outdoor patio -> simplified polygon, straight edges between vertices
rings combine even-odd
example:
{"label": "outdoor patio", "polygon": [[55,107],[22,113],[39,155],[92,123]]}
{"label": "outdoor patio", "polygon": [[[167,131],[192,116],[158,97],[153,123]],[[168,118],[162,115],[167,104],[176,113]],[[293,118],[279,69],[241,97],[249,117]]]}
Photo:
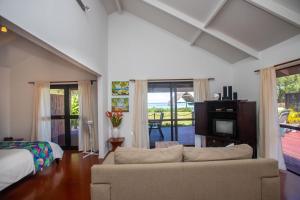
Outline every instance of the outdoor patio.
{"label": "outdoor patio", "polygon": [[[193,126],[179,126],[178,129],[178,142],[181,144],[188,146],[194,146],[195,142],[195,127]],[[171,127],[163,127],[161,128],[164,136],[164,139],[162,139],[158,129],[152,129],[150,136],[150,147],[153,148],[155,147],[155,142],[158,141],[171,141]],[[175,133],[175,129],[173,132]],[[175,140],[175,135],[174,138]]]}

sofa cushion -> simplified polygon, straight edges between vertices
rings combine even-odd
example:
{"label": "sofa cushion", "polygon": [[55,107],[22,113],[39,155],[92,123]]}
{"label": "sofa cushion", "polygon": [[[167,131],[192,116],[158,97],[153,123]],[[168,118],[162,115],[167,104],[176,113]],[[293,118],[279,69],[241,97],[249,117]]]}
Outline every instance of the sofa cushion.
{"label": "sofa cushion", "polygon": [[118,147],[114,153],[115,160],[115,164],[140,164],[161,163],[165,163],[182,162],[183,149],[183,145],[177,145],[166,148],[146,149],[136,148],[132,148]]}
{"label": "sofa cushion", "polygon": [[203,148],[185,147],[183,151],[183,158],[184,162],[191,162],[208,161],[227,160],[248,159],[252,158],[253,152],[253,148],[246,144],[242,144],[240,145],[236,145],[228,147],[211,147]]}

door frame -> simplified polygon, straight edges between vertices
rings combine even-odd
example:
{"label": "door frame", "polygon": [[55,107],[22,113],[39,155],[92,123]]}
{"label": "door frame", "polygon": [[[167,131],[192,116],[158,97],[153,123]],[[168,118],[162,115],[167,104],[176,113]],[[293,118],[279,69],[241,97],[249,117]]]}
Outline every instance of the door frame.
{"label": "door frame", "polygon": [[[155,83],[160,84],[164,83],[164,84],[168,85],[169,89],[170,97],[170,119],[166,120],[167,119],[163,119],[163,121],[170,121],[171,123],[171,127],[170,125],[171,131],[171,141],[178,141],[178,121],[186,121],[190,120],[192,121],[196,119],[192,116],[192,118],[182,119],[178,119],[177,106],[177,89],[178,84],[183,84],[188,83],[192,85],[193,88],[193,82],[191,81],[173,81],[175,82],[169,81],[158,81],[156,82],[148,82],[148,86],[152,84],[154,85]],[[184,145],[187,146],[195,146],[193,145]]]}
{"label": "door frame", "polygon": [[51,115],[51,120],[54,119],[64,119],[65,121],[64,125],[65,127],[65,146],[61,146],[63,149],[68,150],[76,150],[78,149],[78,145],[76,146],[71,146],[71,119],[79,119],[79,116],[77,115],[71,115],[70,112],[70,90],[73,89],[77,89],[78,91],[78,84],[57,84],[53,85],[50,85],[50,89],[63,89],[64,91],[64,114],[66,115]]}

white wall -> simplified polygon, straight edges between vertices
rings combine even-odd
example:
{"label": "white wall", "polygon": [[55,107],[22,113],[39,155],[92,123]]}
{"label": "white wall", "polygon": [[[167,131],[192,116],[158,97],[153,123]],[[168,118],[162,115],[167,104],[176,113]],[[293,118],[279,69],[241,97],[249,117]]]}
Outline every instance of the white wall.
{"label": "white wall", "polygon": [[[108,86],[109,91],[108,100],[109,109],[110,111],[111,93],[111,81],[118,80],[141,79],[165,79],[188,78],[206,78],[213,77],[217,79],[211,82],[211,93],[221,91],[221,85],[233,85],[233,72],[231,66],[227,63],[219,58],[199,48],[190,46],[189,43],[147,22],[128,13],[125,12],[121,15],[116,13],[109,16],[108,45],[108,69],[109,79]],[[130,113],[126,113],[121,129],[121,135],[126,136],[126,145],[131,145],[130,124],[131,124]]]}
{"label": "white wall", "polygon": [[106,66],[107,34],[107,16],[103,6],[99,0],[87,0],[83,1],[91,8],[88,12],[83,12],[75,0],[42,0],[28,0],[24,1],[14,0],[0,0],[0,15],[46,43],[94,71],[101,74],[105,71]]}
{"label": "white wall", "polygon": [[[30,139],[32,123],[33,97],[33,85],[27,83],[30,81],[64,81],[89,80],[96,79],[96,75],[91,74],[79,68],[74,66],[41,48],[28,43],[27,49],[30,51],[30,55],[26,58],[10,68],[10,132],[12,137],[21,137],[26,139]],[[13,55],[15,53],[9,52]]]}
{"label": "white wall", "polygon": [[4,137],[10,136],[10,70],[9,68],[1,67],[0,65],[0,140]]}
{"label": "white wall", "polygon": [[253,72],[257,69],[268,67],[284,62],[295,59],[300,58],[300,34],[290,39],[279,44],[269,48],[261,52],[260,53],[260,59],[258,60],[252,59],[250,58],[239,62],[233,65],[234,69],[234,84],[238,91],[239,98],[257,101],[258,103],[259,97],[259,74]]}

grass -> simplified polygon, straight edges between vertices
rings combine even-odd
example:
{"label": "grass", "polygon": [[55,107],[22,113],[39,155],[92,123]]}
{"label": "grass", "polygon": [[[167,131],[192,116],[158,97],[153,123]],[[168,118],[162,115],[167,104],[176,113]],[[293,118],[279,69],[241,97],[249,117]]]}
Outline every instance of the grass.
{"label": "grass", "polygon": [[[191,119],[192,117],[192,112],[177,112],[177,115],[178,119]],[[178,126],[191,126],[192,124],[192,120],[188,120],[184,121],[178,121]],[[171,120],[171,113],[169,112],[163,112],[164,114],[164,120]],[[149,120],[153,120],[154,118],[154,114],[153,112],[149,112],[148,114],[148,118]],[[163,121],[162,126],[169,126],[171,125],[171,121]],[[156,112],[155,119],[160,119],[160,115],[157,113]]]}

